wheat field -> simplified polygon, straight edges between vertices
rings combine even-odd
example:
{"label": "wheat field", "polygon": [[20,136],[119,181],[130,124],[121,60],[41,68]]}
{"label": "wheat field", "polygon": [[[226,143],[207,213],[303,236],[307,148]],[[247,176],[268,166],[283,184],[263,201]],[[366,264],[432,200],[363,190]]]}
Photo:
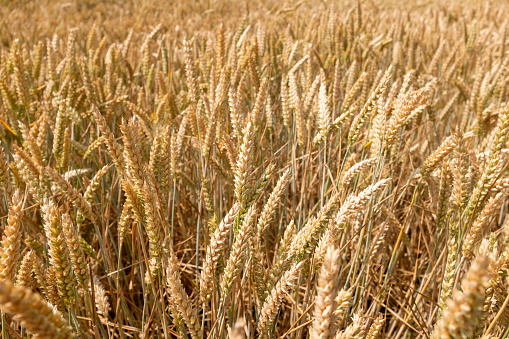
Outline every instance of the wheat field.
{"label": "wheat field", "polygon": [[251,338],[374,339],[378,338],[467,339],[509,338],[509,99],[508,4],[502,1],[418,0],[293,1],[173,0],[83,1],[38,0],[5,2],[0,6],[0,288],[1,338],[127,338],[246,339]]}

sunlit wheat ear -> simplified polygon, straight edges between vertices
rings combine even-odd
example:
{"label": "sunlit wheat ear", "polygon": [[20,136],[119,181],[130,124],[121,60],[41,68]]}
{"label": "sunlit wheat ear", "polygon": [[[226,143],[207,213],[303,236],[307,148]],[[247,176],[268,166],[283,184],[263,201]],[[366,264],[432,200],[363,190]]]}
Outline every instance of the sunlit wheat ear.
{"label": "sunlit wheat ear", "polygon": [[7,281],[0,281],[0,308],[6,313],[13,316],[15,321],[20,321],[21,325],[35,338],[63,338],[73,338],[71,329],[60,313],[50,305],[42,299],[40,295],[25,288],[13,286],[11,282]]}
{"label": "sunlit wheat ear", "polygon": [[251,235],[253,223],[255,218],[256,210],[255,206],[253,204],[248,210],[245,216],[243,223],[235,237],[235,241],[232,247],[220,286],[221,295],[224,301],[226,299],[235,280],[241,271],[244,260],[245,253],[249,238]]}
{"label": "sunlit wheat ear", "polygon": [[499,114],[500,118],[496,131],[494,132],[493,139],[490,146],[490,155],[483,172],[471,195],[466,208],[466,218],[476,217],[480,212],[486,203],[486,197],[489,193],[489,188],[491,188],[500,172],[502,168],[501,163],[502,158],[499,154],[509,138],[509,105],[505,105],[501,110]]}
{"label": "sunlit wheat ear", "polygon": [[462,250],[462,254],[467,257],[470,257],[472,254],[473,247],[478,243],[480,238],[482,237],[482,233],[488,224],[492,217],[496,216],[505,199],[507,195],[503,193],[498,193],[494,198],[490,198],[488,202],[471,227],[469,231],[465,236],[463,245]]}
{"label": "sunlit wheat ear", "polygon": [[239,211],[239,206],[236,202],[223,219],[211,238],[210,243],[207,248],[206,257],[200,277],[200,295],[203,301],[208,301],[211,297],[212,290],[213,290],[215,270],[221,253],[226,247],[230,230]]}
{"label": "sunlit wheat ear", "polygon": [[120,127],[123,135],[122,139],[124,144],[124,148],[123,155],[126,166],[126,172],[128,177],[133,181],[136,191],[140,192],[143,186],[143,180],[144,176],[142,172],[144,171],[144,164],[141,151],[140,142],[140,137],[138,131],[138,122],[133,118],[127,124],[124,120]]}
{"label": "sunlit wheat ear", "polygon": [[445,157],[451,153],[456,146],[456,141],[454,137],[449,137],[426,159],[421,169],[421,175],[423,179],[426,179],[429,175],[438,165]]}
{"label": "sunlit wheat ear", "polygon": [[144,205],[146,217],[146,230],[149,240],[150,256],[159,262],[161,255],[161,236],[164,235],[164,231],[161,226],[161,222],[159,216],[158,218],[157,210],[154,199],[151,195],[148,185],[144,185],[143,190],[143,195]]}
{"label": "sunlit wheat ear", "polygon": [[[353,99],[357,94],[364,84],[367,79],[368,74],[364,71],[359,77],[355,83],[351,87],[347,87],[348,89],[343,102],[341,106],[341,113],[344,113],[350,109]],[[353,78],[352,76],[352,80],[354,80]]]}
{"label": "sunlit wheat ear", "polygon": [[489,284],[490,273],[488,270],[488,258],[484,256],[479,256],[473,263],[466,276],[462,281],[461,286],[463,291],[454,290],[452,299],[447,302],[442,317],[436,325],[431,337],[439,339],[444,339],[467,338],[472,336],[482,312],[485,296],[485,291]]}
{"label": "sunlit wheat ear", "polygon": [[353,194],[350,194],[329,224],[327,229],[320,240],[314,254],[314,261],[315,265],[320,265],[328,247],[329,246],[337,243],[340,232],[343,230],[345,221],[346,222],[362,209],[367,202],[377,193],[384,190],[388,186],[392,179],[383,179],[369,186],[357,195]]}
{"label": "sunlit wheat ear", "polygon": [[258,321],[258,331],[262,334],[269,329],[272,325],[284,297],[288,293],[299,276],[304,263],[302,260],[301,262],[295,264],[286,272],[283,275],[272,290],[270,294],[265,301],[260,312],[260,317]]}
{"label": "sunlit wheat ear", "polygon": [[237,162],[235,170],[235,178],[234,182],[235,190],[235,196],[237,201],[241,204],[240,208],[244,208],[245,206],[246,195],[248,190],[248,180],[251,168],[252,159],[252,155],[251,153],[254,147],[254,143],[253,136],[254,135],[252,123],[248,122],[243,132],[244,137],[241,145]]}
{"label": "sunlit wheat ear", "polygon": [[341,187],[342,187],[346,188],[352,181],[354,177],[365,169],[369,167],[374,165],[378,161],[378,157],[373,157],[359,162],[353,166],[346,172],[345,173],[341,181]]}
{"label": "sunlit wheat ear", "polygon": [[366,339],[375,339],[379,338],[382,332],[382,329],[384,325],[386,320],[383,316],[384,315],[379,315],[373,322],[366,336]]}
{"label": "sunlit wheat ear", "polygon": [[303,228],[295,235],[294,240],[290,246],[288,256],[291,257],[295,256],[297,260],[304,258],[312,252],[323,231],[329,222],[337,206],[340,197],[339,193],[337,193],[330,198],[327,203],[318,213],[316,217],[311,217]]}
{"label": "sunlit wheat ear", "polygon": [[[94,275],[91,282],[94,286],[94,290],[95,304],[97,309],[97,313],[104,318],[108,318],[108,313],[110,309],[110,304],[104,287],[97,276]],[[90,286],[90,292],[92,289]]]}
{"label": "sunlit wheat ear", "polygon": [[43,261],[37,256],[35,256],[33,262],[31,269],[32,267],[32,272],[34,276],[37,283],[37,286],[42,293],[42,294],[47,300],[46,271],[45,273],[46,268]]}
{"label": "sunlit wheat ear", "polygon": [[[317,115],[318,121],[318,134],[323,134],[329,128],[330,122],[330,109],[329,102],[325,80],[325,76],[322,71],[320,75],[320,85],[318,97],[318,117]],[[316,142],[322,140],[317,140]]]}
{"label": "sunlit wheat ear", "polygon": [[352,316],[352,320],[351,322],[345,330],[337,333],[335,337],[335,339],[343,339],[360,338],[364,338],[365,334],[365,326],[363,318],[358,314],[360,313],[357,313]]}
{"label": "sunlit wheat ear", "polygon": [[509,192],[509,178],[504,178],[496,181],[491,190],[493,192],[497,192],[497,193],[501,191]]}
{"label": "sunlit wheat ear", "polygon": [[336,308],[336,298],[338,290],[338,275],[340,268],[339,260],[340,254],[339,250],[329,247],[324,258],[324,262],[320,270],[317,285],[317,295],[315,299],[315,305],[313,313],[313,330],[311,333],[313,339],[323,339],[332,338],[333,336],[335,324],[335,317],[334,312]]}
{"label": "sunlit wheat ear", "polygon": [[72,222],[71,218],[67,213],[62,216],[62,228],[65,238],[69,252],[70,258],[73,265],[73,271],[80,287],[84,289],[88,288],[88,284],[90,279],[89,274],[90,276],[89,270],[84,252],[80,243],[76,227]]}
{"label": "sunlit wheat ear", "polygon": [[22,219],[24,214],[23,209],[23,198],[20,192],[16,191],[12,198],[9,208],[9,213],[7,218],[7,222],[1,242],[0,255],[0,280],[13,280],[16,274],[18,263],[20,258],[21,234]]}
{"label": "sunlit wheat ear", "polygon": [[289,180],[290,176],[290,170],[286,170],[280,178],[277,183],[274,189],[270,195],[268,200],[264,207],[258,220],[257,227],[258,234],[263,234],[272,221],[275,212],[281,199],[283,193]]}
{"label": "sunlit wheat ear", "polygon": [[[87,187],[85,192],[83,195],[84,200],[91,206],[94,202],[94,197],[101,183],[101,178],[105,175],[112,165],[106,165],[100,169],[94,176]],[[76,218],[77,224],[82,224],[86,217],[83,213],[79,212]]]}
{"label": "sunlit wheat ear", "polygon": [[52,200],[48,200],[42,208],[44,219],[44,229],[49,242],[49,246],[50,262],[55,270],[56,284],[58,288],[58,294],[66,306],[69,307],[74,300],[75,296],[74,277],[71,270],[71,262],[69,256],[69,251],[67,247],[62,229],[61,218],[61,210],[56,206]]}
{"label": "sunlit wheat ear", "polygon": [[282,114],[283,124],[288,130],[290,127],[291,122],[291,118],[290,101],[288,91],[287,80],[286,78],[282,78],[281,83],[281,106]]}
{"label": "sunlit wheat ear", "polygon": [[68,106],[68,100],[62,100],[59,102],[59,106],[55,123],[55,136],[53,140],[53,153],[57,161],[57,162],[61,163],[63,158],[65,138],[65,130],[67,126],[68,122],[68,116],[67,112]]}
{"label": "sunlit wheat ear", "polygon": [[401,128],[408,123],[409,119],[412,119],[412,115],[415,109],[425,104],[429,97],[429,88],[425,87],[418,90],[407,93],[396,100],[394,104],[394,111],[393,115],[388,123],[387,130],[385,131],[386,139],[386,148],[389,149],[396,141],[397,136]]}
{"label": "sunlit wheat ear", "polygon": [[261,112],[263,108],[264,105],[265,107],[265,102],[267,94],[268,80],[269,79],[265,78],[262,81],[258,91],[254,106],[249,116],[250,120],[255,126],[259,126],[260,124],[260,120]]}
{"label": "sunlit wheat ear", "polygon": [[90,204],[92,204],[94,200],[94,196],[97,192],[98,188],[100,187],[101,181],[101,180],[111,167],[113,165],[106,165],[99,169],[91,180],[89,184],[86,189],[85,193],[83,196],[85,200],[86,201]]}
{"label": "sunlit wheat ear", "polygon": [[452,296],[453,288],[456,275],[456,270],[458,255],[458,247],[457,243],[456,234],[449,233],[448,244],[447,260],[443,277],[441,287],[440,295],[438,303],[439,310],[438,311],[437,319],[440,319],[443,310],[446,305],[447,300],[449,300]]}
{"label": "sunlit wheat ear", "polygon": [[289,91],[290,98],[293,108],[295,112],[295,127],[297,134],[297,139],[298,143],[301,147],[304,146],[307,135],[307,131],[303,115],[302,101],[301,100],[297,83],[296,77],[294,73],[289,74],[289,85],[290,93]]}
{"label": "sunlit wheat ear", "polygon": [[373,111],[378,100],[381,96],[385,94],[387,87],[392,76],[393,66],[391,65],[386,71],[374,91],[370,95],[360,112],[356,119],[353,123],[350,131],[348,136],[348,140],[350,145],[354,144],[358,137],[361,131],[361,128],[367,120],[371,118]]}
{"label": "sunlit wheat ear", "polygon": [[118,171],[122,173],[124,172],[125,166],[122,154],[122,150],[120,146],[117,142],[113,134],[107,124],[105,119],[97,107],[94,105],[92,109],[93,114],[98,127],[104,137],[104,142],[111,157]]}
{"label": "sunlit wheat ear", "polygon": [[343,321],[349,307],[350,307],[353,296],[353,294],[354,288],[351,288],[347,290],[340,290],[337,294],[337,296],[335,300],[337,306],[335,311],[334,312],[335,316],[336,316],[338,321],[341,322]]}
{"label": "sunlit wheat ear", "polygon": [[295,236],[296,230],[295,224],[293,220],[286,226],[284,234],[279,243],[277,253],[274,258],[274,262],[271,268],[269,279],[269,287],[272,287],[285,269],[288,266],[291,259],[288,252],[293,241]]}
{"label": "sunlit wheat ear", "polygon": [[[123,190],[125,194],[126,199],[123,209],[126,210],[126,213],[131,213],[135,221],[142,224],[145,220],[145,212],[142,199],[138,195],[136,192],[132,182],[129,180],[123,180],[121,184]],[[124,217],[128,217],[125,214]]]}
{"label": "sunlit wheat ear", "polygon": [[60,191],[64,194],[66,198],[70,200],[75,207],[85,216],[95,222],[96,217],[93,213],[92,209],[90,205],[77,190],[56,171],[52,168],[47,167],[46,172],[51,178],[58,187]]}
{"label": "sunlit wheat ear", "polygon": [[54,266],[47,267],[49,268],[43,267],[46,271],[42,271],[44,275],[44,283],[39,283],[39,288],[44,284],[45,288],[44,289],[45,293],[44,294],[46,300],[57,308],[59,311],[64,312],[66,307],[61,297],[60,299],[57,283],[56,272]]}
{"label": "sunlit wheat ear", "polygon": [[185,71],[186,79],[188,88],[189,98],[192,103],[197,103],[199,95],[198,92],[198,85],[196,79],[195,68],[193,64],[193,50],[191,44],[188,39],[184,39],[184,50],[185,56],[184,54]]}
{"label": "sunlit wheat ear", "polygon": [[239,139],[242,137],[242,126],[241,119],[239,115],[239,106],[237,94],[236,90],[232,87],[230,87],[228,93],[228,103],[230,115],[230,118],[233,130],[232,133],[234,138]]}
{"label": "sunlit wheat ear", "polygon": [[178,267],[177,259],[172,251],[169,252],[168,265],[166,273],[167,285],[171,307],[175,308],[174,312],[178,314],[182,318],[188,329],[193,339],[198,339],[202,336],[199,322],[194,309],[191,304],[188,296],[181,281],[180,269]]}
{"label": "sunlit wheat ear", "polygon": [[34,284],[34,279],[32,269],[35,259],[35,253],[31,250],[25,254],[23,258],[20,266],[16,275],[16,285],[22,287],[31,288]]}

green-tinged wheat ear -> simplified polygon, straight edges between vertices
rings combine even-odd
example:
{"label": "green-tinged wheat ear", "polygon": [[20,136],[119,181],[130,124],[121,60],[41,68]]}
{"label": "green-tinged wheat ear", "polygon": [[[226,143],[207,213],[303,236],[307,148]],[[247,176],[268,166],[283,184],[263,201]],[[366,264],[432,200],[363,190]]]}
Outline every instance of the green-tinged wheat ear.
{"label": "green-tinged wheat ear", "polygon": [[184,41],[184,54],[185,72],[187,83],[190,102],[194,103],[198,102],[199,95],[199,91],[195,72],[195,68],[193,64],[193,52],[190,41],[186,39]]}
{"label": "green-tinged wheat ear", "polygon": [[456,235],[450,232],[448,240],[448,245],[447,260],[445,268],[444,275],[442,281],[440,295],[438,305],[439,309],[438,312],[437,319],[440,319],[443,310],[446,305],[447,300],[451,298],[453,290],[455,277],[456,277],[456,270],[458,255],[458,249]]}
{"label": "green-tinged wheat ear", "polygon": [[90,182],[85,192],[84,197],[85,201],[89,203],[90,204],[94,203],[93,202],[94,195],[99,187],[101,182],[101,179],[107,172],[111,167],[111,165],[106,165],[99,169]]}
{"label": "green-tinged wheat ear", "polygon": [[221,296],[225,301],[235,280],[241,271],[243,265],[246,249],[248,245],[249,238],[252,234],[251,233],[254,220],[255,219],[256,209],[253,204],[248,210],[246,214],[242,225],[236,235],[234,241],[220,285]]}
{"label": "green-tinged wheat ear", "polygon": [[62,164],[64,155],[65,131],[67,127],[68,121],[68,117],[67,110],[69,104],[67,100],[62,100],[59,102],[59,106],[56,119],[53,143],[53,153],[58,163]]}
{"label": "green-tinged wheat ear", "polygon": [[493,184],[501,169],[500,164],[501,159],[500,152],[505,145],[509,137],[509,105],[506,105],[502,110],[499,122],[490,151],[490,156],[481,177],[471,195],[466,208],[466,218],[476,217],[479,213],[486,203],[485,198],[489,193],[489,189]]}
{"label": "green-tinged wheat ear", "polygon": [[35,277],[36,282],[39,289],[42,293],[42,294],[48,301],[47,294],[46,273],[46,268],[44,262],[37,256],[35,256],[32,265],[32,272]]}
{"label": "green-tinged wheat ear", "polygon": [[274,258],[274,263],[271,269],[270,274],[268,277],[268,285],[271,289],[289,264],[289,260],[288,253],[290,247],[295,237],[296,229],[293,219],[286,227],[284,234],[280,241],[277,253]]}
{"label": "green-tinged wheat ear", "polygon": [[284,297],[290,290],[297,279],[304,264],[304,260],[295,264],[286,272],[283,275],[274,287],[264,303],[261,310],[257,328],[262,336],[272,325],[278,312]]}
{"label": "green-tinged wheat ear", "polygon": [[258,220],[257,227],[257,231],[259,235],[263,234],[268,227],[272,221],[277,207],[280,201],[285,188],[289,180],[290,176],[290,171],[288,168],[283,174],[278,181],[270,196],[262,210],[261,214]]}
{"label": "green-tinged wheat ear", "polygon": [[20,321],[21,325],[35,338],[47,339],[56,338],[73,338],[71,329],[60,312],[55,309],[49,304],[42,299],[40,295],[25,288],[13,286],[12,282],[6,281],[0,281],[0,306],[3,312],[13,316],[15,321]]}
{"label": "green-tinged wheat ear", "polygon": [[[101,183],[102,178],[107,172],[110,169],[111,165],[106,165],[100,169],[94,176],[87,187],[85,192],[82,198],[91,206],[94,202],[94,196]],[[85,219],[85,215],[80,211],[76,219],[78,224],[82,224]]]}
{"label": "green-tinged wheat ear", "polygon": [[330,220],[337,206],[340,196],[338,192],[331,197],[318,213],[316,217],[311,217],[296,235],[289,249],[288,254],[288,258],[294,257],[298,260],[305,258],[313,251],[320,237]]}
{"label": "green-tinged wheat ear", "polygon": [[7,157],[3,148],[4,147],[0,147],[0,184],[3,188],[9,197],[12,193],[12,185],[9,176],[9,166],[8,162]]}
{"label": "green-tinged wheat ear", "polygon": [[318,113],[317,117],[319,134],[321,133],[323,134],[328,128],[330,124],[331,113],[330,109],[329,100],[327,93],[327,86],[325,80],[325,76],[323,72],[322,72],[319,79],[320,85],[318,97]]}
{"label": "green-tinged wheat ear", "polygon": [[73,265],[73,271],[80,287],[84,289],[88,288],[90,278],[89,267],[88,269],[86,258],[81,245],[79,239],[77,228],[73,223],[69,215],[65,213],[62,217],[62,227],[65,238],[69,252],[70,258]]}
{"label": "green-tinged wheat ear", "polygon": [[297,83],[296,77],[294,73],[289,74],[289,88],[290,92],[289,93],[291,105],[295,113],[295,126],[296,128],[298,145],[303,147],[306,139],[307,133],[306,127],[304,123],[304,120],[302,108],[302,104]]}
{"label": "green-tinged wheat ear", "polygon": [[211,238],[210,243],[207,248],[206,256],[200,278],[200,296],[204,302],[209,300],[213,289],[215,272],[220,254],[226,247],[231,228],[237,215],[239,212],[239,205],[236,203],[229,211],[215,231]]}
{"label": "green-tinged wheat ear", "polygon": [[92,142],[90,143],[85,152],[83,156],[83,160],[87,158],[97,149],[105,142],[105,138],[104,136],[100,136]]}
{"label": "green-tinged wheat ear", "polygon": [[64,235],[62,231],[61,214],[60,209],[56,207],[52,200],[48,200],[43,207],[44,219],[44,228],[49,244],[50,263],[51,263],[55,270],[56,283],[58,288],[58,293],[67,308],[74,302],[75,294],[74,278],[72,274],[71,266],[71,262],[69,258],[69,251],[66,244]]}

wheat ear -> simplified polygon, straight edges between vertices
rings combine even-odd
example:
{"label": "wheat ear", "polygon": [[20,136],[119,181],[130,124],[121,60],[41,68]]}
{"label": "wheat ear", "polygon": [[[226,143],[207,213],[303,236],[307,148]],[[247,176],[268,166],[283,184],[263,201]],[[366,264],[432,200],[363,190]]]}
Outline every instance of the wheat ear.
{"label": "wheat ear", "polygon": [[1,243],[0,254],[0,280],[13,280],[16,273],[18,261],[19,261],[21,241],[21,223],[23,216],[23,201],[19,191],[16,191],[12,199],[9,209],[9,214],[7,220],[7,224],[5,228]]}
{"label": "wheat ear", "polygon": [[334,332],[335,322],[335,317],[334,313],[336,306],[336,298],[338,290],[338,278],[340,266],[339,261],[340,254],[339,250],[332,247],[329,247],[324,258],[324,262],[320,270],[318,281],[317,290],[318,294],[315,300],[315,305],[313,315],[314,320],[313,325],[312,339],[326,339],[331,338]]}
{"label": "wheat ear", "polygon": [[461,284],[464,291],[454,290],[453,295],[453,299],[449,299],[446,304],[446,308],[443,310],[443,314],[430,338],[437,339],[446,339],[469,338],[473,335],[479,319],[482,314],[486,288],[488,287],[489,283],[490,274],[488,270],[488,258],[485,256],[479,256],[475,260]]}
{"label": "wheat ear", "polygon": [[9,281],[0,281],[0,303],[2,311],[13,316],[15,321],[20,321],[22,326],[35,338],[44,339],[69,339],[73,338],[71,329],[63,318],[62,314],[42,299],[40,295],[22,287],[16,287]]}
{"label": "wheat ear", "polygon": [[268,330],[273,323],[285,295],[289,292],[295,281],[298,277],[305,261],[301,261],[301,262],[294,264],[291,269],[284,274],[272,290],[270,295],[268,296],[263,305],[257,327],[259,332],[263,334],[264,332]]}
{"label": "wheat ear", "polygon": [[213,283],[215,271],[220,254],[226,246],[231,227],[239,211],[239,206],[236,202],[233,207],[229,211],[215,231],[207,250],[206,258],[203,267],[200,278],[200,292],[202,300],[206,301],[210,299],[213,287]]}

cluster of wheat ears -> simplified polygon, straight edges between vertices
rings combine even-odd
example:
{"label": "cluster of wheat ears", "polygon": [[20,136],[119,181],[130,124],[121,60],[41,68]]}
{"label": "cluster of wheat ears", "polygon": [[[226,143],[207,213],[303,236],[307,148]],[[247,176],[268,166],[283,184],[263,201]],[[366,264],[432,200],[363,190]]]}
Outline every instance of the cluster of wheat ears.
{"label": "cluster of wheat ears", "polygon": [[[122,4],[77,4],[46,1],[49,16],[25,3],[2,8],[0,59],[0,231],[0,301],[2,338],[255,338],[372,339],[379,338],[484,339],[509,337],[509,219],[507,215],[509,187],[509,54],[507,50],[507,6],[452,3],[401,8],[368,1],[334,5],[326,2],[284,2],[254,8],[225,1],[172,4],[175,8],[147,8],[132,0],[127,15],[137,16],[138,22],[121,19]],[[31,10],[40,15],[40,22],[31,21]],[[230,6],[245,15],[229,15]]]}

